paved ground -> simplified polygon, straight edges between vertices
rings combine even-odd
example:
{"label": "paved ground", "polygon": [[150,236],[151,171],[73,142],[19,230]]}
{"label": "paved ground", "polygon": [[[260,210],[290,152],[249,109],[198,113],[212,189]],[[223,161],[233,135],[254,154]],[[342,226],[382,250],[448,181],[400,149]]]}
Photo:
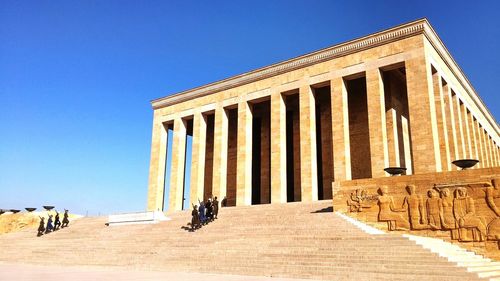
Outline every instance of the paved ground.
{"label": "paved ground", "polygon": [[47,266],[20,264],[0,263],[0,280],[17,280],[21,281],[30,280],[69,280],[73,281],[102,280],[116,280],[135,281],[142,280],[195,281],[295,281],[306,280],[300,279],[293,279],[229,275],[192,273],[170,272],[146,271],[134,271],[123,268],[111,267],[85,267],[73,266],[69,267]]}

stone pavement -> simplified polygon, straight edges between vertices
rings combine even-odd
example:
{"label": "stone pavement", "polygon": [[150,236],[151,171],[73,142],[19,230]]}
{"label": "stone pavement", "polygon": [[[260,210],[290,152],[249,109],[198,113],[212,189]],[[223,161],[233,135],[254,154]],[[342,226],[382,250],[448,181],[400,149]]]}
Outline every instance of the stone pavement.
{"label": "stone pavement", "polygon": [[[276,278],[249,276],[202,273],[171,272],[159,271],[137,271],[131,270],[121,267],[106,267],[62,266],[49,266],[7,263],[0,263],[0,280],[15,280],[19,281],[38,280],[62,280],[81,281],[94,280],[98,281],[113,280],[133,281],[144,280],[195,281],[203,280],[204,281],[300,281],[305,279]],[[306,280],[311,281],[311,279]]]}

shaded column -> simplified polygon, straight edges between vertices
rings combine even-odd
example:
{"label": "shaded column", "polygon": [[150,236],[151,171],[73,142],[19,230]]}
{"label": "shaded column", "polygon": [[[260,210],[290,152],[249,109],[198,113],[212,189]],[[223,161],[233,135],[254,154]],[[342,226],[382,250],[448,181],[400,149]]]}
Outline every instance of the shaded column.
{"label": "shaded column", "polygon": [[443,91],[442,80],[439,74],[437,72],[433,74],[434,99],[436,108],[436,114],[438,130],[439,145],[440,149],[441,163],[442,168],[446,171],[451,170],[450,160],[449,145],[447,129],[447,122],[445,108],[445,103]]}
{"label": "shaded column", "polygon": [[249,102],[241,101],[238,105],[238,133],[237,140],[238,144],[237,151],[237,191],[236,206],[251,205],[252,193],[251,179],[252,173],[252,113]]}
{"label": "shaded column", "polygon": [[175,211],[182,210],[183,204],[183,197],[184,175],[185,164],[186,144],[186,122],[180,118],[176,118],[174,121],[174,128],[172,150],[171,178],[170,186],[169,211]]}
{"label": "shaded column", "polygon": [[457,116],[458,132],[459,156],[462,160],[463,159],[467,158],[467,153],[465,135],[465,130],[463,120],[463,114],[461,106],[461,102],[459,98],[455,95],[456,116]]}
{"label": "shaded column", "polygon": [[331,80],[331,91],[332,123],[334,172],[334,177],[335,181],[349,180],[352,178],[351,173],[350,145],[349,132],[348,100],[345,83],[342,77],[338,77]]}
{"label": "shaded column", "polygon": [[271,104],[270,108],[271,112],[271,203],[283,203],[287,202],[287,183],[286,150],[286,107],[283,95],[278,91],[274,90],[271,94]]}
{"label": "shaded column", "polygon": [[413,173],[413,166],[411,152],[410,138],[409,123],[408,119],[403,116],[401,116],[402,129],[402,133],[404,149],[404,154],[407,171],[406,169],[406,175],[412,175]]}
{"label": "shaded column", "polygon": [[198,110],[194,113],[193,122],[193,129],[192,152],[191,174],[190,191],[190,202],[193,204],[197,204],[199,200],[204,200],[204,179],[205,165],[206,143],[206,135],[207,125],[205,116]]}
{"label": "shaded column", "polygon": [[496,166],[496,164],[493,151],[493,142],[490,136],[488,134],[488,139],[487,137],[488,142],[490,157],[490,161],[491,165],[489,166],[494,167]]}
{"label": "shaded column", "polygon": [[478,153],[478,160],[481,162],[478,164],[480,168],[484,168],[485,166],[484,151],[481,134],[481,129],[479,125],[479,123],[476,118],[474,121],[474,124],[477,141]]}
{"label": "shaded column", "polygon": [[[470,133],[472,149],[472,157],[475,159],[479,159],[478,149],[477,144],[477,136],[474,123],[474,119],[475,119],[470,111],[468,111],[468,124],[470,129]],[[481,166],[477,165],[476,164],[476,168],[478,168]]]}
{"label": "shaded column", "polygon": [[372,177],[380,177],[389,176],[383,169],[389,166],[388,144],[386,124],[385,101],[384,88],[380,70],[377,68],[366,71],[367,94],[368,112],[368,125],[369,129],[371,162]]}
{"label": "shaded column", "polygon": [[467,146],[466,149],[468,158],[474,158],[473,153],[472,143],[469,120],[469,116],[468,111],[465,105],[463,104],[461,105],[464,118],[463,122],[464,122],[466,142]]}
{"label": "shaded column", "polygon": [[386,115],[387,142],[387,146],[389,161],[389,166],[394,167],[399,167],[401,166],[399,146],[398,128],[397,117],[397,113],[394,108],[390,108]]}
{"label": "shaded column", "polygon": [[314,93],[309,85],[305,85],[299,88],[300,139],[301,185],[301,199],[303,202],[314,201],[318,200],[317,156],[316,145],[316,123],[315,102]]}
{"label": "shaded column", "polygon": [[408,100],[409,115],[411,119],[410,130],[410,134],[413,151],[413,165],[415,174],[430,172],[442,171],[439,148],[439,144],[436,113],[432,83],[432,77],[430,64],[426,61],[425,56],[413,59],[407,60],[405,64],[406,68]]}
{"label": "shaded column", "polygon": [[228,150],[228,118],[226,110],[222,107],[222,103],[218,103],[215,110],[214,129],[214,149],[212,185],[212,192],[214,196],[218,196],[220,202],[227,194],[227,172]]}
{"label": "shaded column", "polygon": [[156,115],[153,121],[153,127],[151,151],[150,166],[148,185],[148,194],[147,211],[159,211],[163,210],[163,204],[165,180],[166,151],[167,147],[167,131],[164,125],[156,119]]}
{"label": "shaded column", "polygon": [[500,165],[500,156],[498,144],[495,143],[495,148],[494,146],[495,150],[495,153],[497,161],[497,165]]}
{"label": "shaded column", "polygon": [[446,107],[446,114],[451,123],[448,127],[448,138],[450,141],[450,161],[453,161],[459,159],[459,150],[457,134],[456,119],[454,104],[454,100],[452,96],[451,90],[448,85],[449,84],[445,85],[443,90],[444,92],[444,96]]}
{"label": "shaded column", "polygon": [[484,155],[484,167],[490,167],[490,160],[488,150],[488,146],[486,140],[486,133],[483,127],[481,125],[480,130],[481,142],[483,147]]}

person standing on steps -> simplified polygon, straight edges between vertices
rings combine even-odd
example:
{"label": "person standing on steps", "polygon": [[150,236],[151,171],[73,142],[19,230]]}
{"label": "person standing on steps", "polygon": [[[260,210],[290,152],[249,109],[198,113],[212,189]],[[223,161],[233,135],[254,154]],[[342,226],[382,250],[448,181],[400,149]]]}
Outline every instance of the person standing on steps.
{"label": "person standing on steps", "polygon": [[57,230],[58,230],[61,225],[60,216],[59,218],[59,214],[56,210],[56,214],[54,222],[54,231]]}
{"label": "person standing on steps", "polygon": [[219,203],[217,199],[217,196],[215,196],[213,200],[213,205],[214,215],[215,219],[217,219],[219,207],[218,205]]}
{"label": "person standing on steps", "polygon": [[43,235],[45,231],[45,226],[44,217],[40,217],[40,222],[38,230],[38,234],[37,235],[38,237]]}
{"label": "person standing on steps", "polygon": [[201,227],[199,214],[198,212],[197,205],[195,205],[193,204],[192,218],[191,223],[191,230],[197,229]]}
{"label": "person standing on steps", "polygon": [[205,208],[206,206],[206,213],[207,219],[208,221],[212,221],[213,219],[213,206],[210,198],[208,198],[207,202]]}
{"label": "person standing on steps", "polygon": [[68,210],[65,209],[64,216],[63,214],[63,219],[62,223],[61,228],[67,227],[69,223],[68,214]]}
{"label": "person standing on steps", "polygon": [[205,224],[206,222],[205,210],[205,206],[204,202],[200,202],[198,199],[200,205],[199,210],[199,216],[201,224]]}
{"label": "person standing on steps", "polygon": [[47,223],[46,231],[45,232],[46,234],[52,231],[53,229],[53,224],[52,215],[49,215]]}

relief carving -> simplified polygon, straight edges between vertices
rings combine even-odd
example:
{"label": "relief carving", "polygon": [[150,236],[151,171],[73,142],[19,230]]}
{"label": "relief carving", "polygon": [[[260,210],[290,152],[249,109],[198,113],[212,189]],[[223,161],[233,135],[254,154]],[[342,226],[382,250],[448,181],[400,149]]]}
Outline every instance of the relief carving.
{"label": "relief carving", "polygon": [[347,200],[347,204],[350,212],[362,212],[363,208],[371,208],[374,200],[374,197],[368,195],[366,190],[364,189],[356,189],[356,190],[352,192]]}
{"label": "relief carving", "polygon": [[426,201],[426,205],[428,222],[429,227],[434,230],[438,230],[442,228],[441,223],[441,221],[440,208],[442,204],[437,191],[433,189],[429,189],[427,193],[428,197]]}
{"label": "relief carving", "polygon": [[393,197],[388,195],[387,196],[388,190],[387,186],[382,186],[378,191],[380,195],[378,198],[379,213],[378,218],[379,221],[386,221],[388,225],[388,230],[392,231],[395,230],[409,230],[410,226],[409,222],[404,218],[402,214],[398,214],[397,212],[405,212],[405,209],[396,209],[394,205]]}
{"label": "relief carving", "polygon": [[[500,181],[495,179],[490,182],[482,182],[466,184],[456,184],[436,185],[426,192],[427,196],[424,201],[421,195],[417,194],[415,186],[411,185],[406,186],[407,195],[404,196],[402,208],[396,208],[393,196],[388,195],[388,186],[383,186],[378,189],[379,197],[369,196],[365,189],[357,189],[350,194],[347,200],[347,205],[351,212],[362,212],[363,209],[370,208],[376,199],[379,207],[378,221],[387,223],[389,231],[400,230],[422,230],[429,229],[437,231],[450,231],[451,239],[463,242],[482,242],[486,240],[498,241],[500,249],[500,209],[496,203],[500,196]],[[485,214],[485,218],[476,213],[475,199],[469,194],[469,190],[478,201],[484,199],[493,216]]]}
{"label": "relief carving", "polygon": [[484,241],[486,234],[486,227],[485,223],[481,217],[476,216],[475,211],[474,199],[468,196],[467,189],[463,187],[460,187],[455,190],[455,195],[454,204],[453,208],[456,221],[458,222],[459,234],[459,240],[464,242],[475,241]]}
{"label": "relief carving", "polygon": [[425,212],[422,197],[416,194],[415,193],[415,185],[408,185],[406,188],[408,195],[404,197],[403,208],[408,208],[408,213],[410,221],[411,229],[416,230],[429,229],[428,225],[423,222],[426,222]]}

